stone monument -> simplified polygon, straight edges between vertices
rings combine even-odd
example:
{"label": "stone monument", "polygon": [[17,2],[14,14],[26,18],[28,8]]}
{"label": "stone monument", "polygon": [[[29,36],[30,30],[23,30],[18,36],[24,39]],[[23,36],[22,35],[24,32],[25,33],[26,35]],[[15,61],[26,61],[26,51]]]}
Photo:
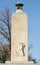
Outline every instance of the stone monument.
{"label": "stone monument", "polygon": [[19,3],[17,3],[16,5],[17,9],[15,14],[14,12],[12,15],[12,22],[11,35],[11,61],[12,61],[16,63],[21,63],[19,62],[23,63],[28,61],[28,18],[26,14],[26,12],[25,14],[22,10],[23,4]]}
{"label": "stone monument", "polygon": [[27,17],[26,13],[24,13],[22,9],[23,5],[22,3],[18,3],[15,5],[17,9],[15,13],[12,14],[12,21],[11,34],[11,63],[29,63],[28,60],[28,15]]}

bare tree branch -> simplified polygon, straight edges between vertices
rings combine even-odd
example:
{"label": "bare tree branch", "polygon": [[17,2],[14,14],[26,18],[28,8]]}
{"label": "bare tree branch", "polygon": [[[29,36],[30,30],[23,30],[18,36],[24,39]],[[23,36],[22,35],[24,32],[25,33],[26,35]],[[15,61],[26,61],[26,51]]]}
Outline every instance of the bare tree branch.
{"label": "bare tree branch", "polygon": [[[11,19],[10,10],[7,8],[6,10],[1,12],[0,19],[0,23],[3,22],[1,23],[5,23],[1,25],[5,25],[3,26],[2,26],[0,25],[0,34],[5,38],[6,38],[9,43],[9,47],[11,52]],[[5,27],[4,26],[6,26],[7,28],[6,30]]]}

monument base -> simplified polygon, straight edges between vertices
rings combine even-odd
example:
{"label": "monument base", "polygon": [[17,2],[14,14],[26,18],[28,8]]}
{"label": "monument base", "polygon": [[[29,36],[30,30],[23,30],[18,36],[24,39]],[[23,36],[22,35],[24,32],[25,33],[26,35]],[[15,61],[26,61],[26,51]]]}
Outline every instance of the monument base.
{"label": "monument base", "polygon": [[8,63],[19,64],[24,64],[33,63],[33,61],[29,61],[19,62],[7,61],[4,63]]}

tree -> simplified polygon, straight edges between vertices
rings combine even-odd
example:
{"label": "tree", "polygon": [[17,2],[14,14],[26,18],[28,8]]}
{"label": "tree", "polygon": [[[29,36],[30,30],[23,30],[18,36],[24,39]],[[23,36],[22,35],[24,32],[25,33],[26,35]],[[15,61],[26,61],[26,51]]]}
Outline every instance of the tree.
{"label": "tree", "polygon": [[28,55],[28,59],[29,61],[33,61],[33,63],[37,63],[36,59],[32,58],[32,56],[29,51],[30,51],[31,47],[32,49],[32,45],[31,43],[28,49],[29,54]]}
{"label": "tree", "polygon": [[9,53],[8,55],[9,49],[8,51],[9,47],[8,44],[1,44],[0,47],[0,62],[5,63],[6,60],[9,60]]}
{"label": "tree", "polygon": [[[4,12],[3,10],[0,14],[0,37],[1,41],[2,39],[6,39],[6,40],[9,44],[9,54],[11,50],[11,14],[9,9],[7,7],[7,10],[6,8]],[[1,38],[2,37],[4,38]],[[2,41],[1,42],[2,44]]]}

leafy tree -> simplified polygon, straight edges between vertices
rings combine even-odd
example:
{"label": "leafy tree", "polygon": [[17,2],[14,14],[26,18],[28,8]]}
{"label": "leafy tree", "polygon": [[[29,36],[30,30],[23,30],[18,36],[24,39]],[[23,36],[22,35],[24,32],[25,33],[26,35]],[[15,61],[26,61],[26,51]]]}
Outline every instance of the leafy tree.
{"label": "leafy tree", "polygon": [[6,60],[9,60],[9,56],[10,58],[8,51],[9,53],[9,45],[7,44],[1,44],[0,47],[0,53],[1,51],[0,56],[0,61],[3,63],[5,63]]}

